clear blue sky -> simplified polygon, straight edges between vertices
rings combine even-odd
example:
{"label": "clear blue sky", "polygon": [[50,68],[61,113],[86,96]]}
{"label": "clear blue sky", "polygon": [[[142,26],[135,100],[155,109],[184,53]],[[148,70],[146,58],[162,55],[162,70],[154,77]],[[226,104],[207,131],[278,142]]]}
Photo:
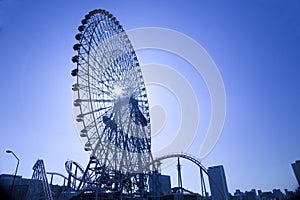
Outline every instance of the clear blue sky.
{"label": "clear blue sky", "polygon": [[[76,66],[70,61],[74,53],[72,46],[76,41],[74,37],[81,20],[89,11],[98,8],[106,9],[115,15],[126,30],[151,26],[169,28],[179,31],[193,38],[206,49],[217,65],[224,81],[227,98],[227,113],[224,128],[220,139],[214,149],[203,161],[204,166],[224,164],[230,193],[239,188],[243,190],[257,189],[268,190],[275,188],[295,190],[297,186],[296,180],[292,171],[291,163],[300,158],[300,103],[300,60],[300,3],[296,0],[284,1],[258,0],[241,3],[240,1],[172,1],[147,1],[81,0],[49,1],[27,0],[0,0],[0,81],[1,89],[0,120],[1,124],[0,157],[0,173],[13,173],[16,162],[12,156],[5,153],[5,149],[13,149],[20,159],[19,174],[25,177],[31,177],[33,165],[38,158],[44,159],[47,171],[65,173],[64,162],[68,159],[76,160],[85,166],[89,156],[83,151],[80,139],[77,134],[73,115],[71,86],[74,81],[69,72]],[[186,172],[183,180],[190,189],[197,189],[197,185],[193,183],[193,174]],[[201,145],[201,141],[195,141],[189,152],[197,155],[197,146]],[[184,162],[183,170],[193,166]]]}

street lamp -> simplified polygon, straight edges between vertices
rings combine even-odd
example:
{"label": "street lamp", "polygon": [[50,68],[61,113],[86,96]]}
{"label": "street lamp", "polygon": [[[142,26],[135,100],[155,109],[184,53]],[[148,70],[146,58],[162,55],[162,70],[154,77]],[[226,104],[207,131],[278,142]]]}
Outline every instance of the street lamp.
{"label": "street lamp", "polygon": [[12,196],[12,192],[13,190],[14,184],[18,169],[20,159],[19,161],[19,159],[12,150],[6,150],[6,153],[10,153],[13,154],[13,155],[17,160],[18,161],[17,164],[14,176],[11,188],[10,189],[10,193]]}

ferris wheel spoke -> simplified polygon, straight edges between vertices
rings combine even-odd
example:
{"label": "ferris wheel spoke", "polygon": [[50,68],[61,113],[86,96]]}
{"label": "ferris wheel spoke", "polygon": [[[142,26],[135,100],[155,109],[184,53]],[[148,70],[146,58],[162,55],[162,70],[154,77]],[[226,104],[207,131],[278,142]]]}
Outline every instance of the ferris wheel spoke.
{"label": "ferris wheel spoke", "polygon": [[97,66],[101,66],[101,64],[98,60],[97,55],[90,54],[89,59],[92,64],[91,63],[90,68],[94,68],[92,69],[95,70],[95,73],[99,73],[98,70],[100,69],[95,67]]}
{"label": "ferris wheel spoke", "polygon": [[111,108],[111,106],[107,106],[109,107],[103,107],[96,109],[96,110],[85,113],[80,114],[80,116],[85,117],[83,116],[88,115],[99,112],[103,110],[105,110]]}
{"label": "ferris wheel spoke", "polygon": [[99,78],[94,76],[91,74],[87,74],[88,78],[89,79],[83,79],[86,80],[88,83],[92,81],[98,82],[98,80]]}
{"label": "ferris wheel spoke", "polygon": [[82,73],[82,70],[79,70],[78,73],[78,75],[77,75],[79,78],[78,82],[88,82],[87,75],[86,73]]}
{"label": "ferris wheel spoke", "polygon": [[90,103],[92,102],[107,103],[111,103],[114,101],[110,99],[77,99],[73,102],[77,103],[86,102]]}
{"label": "ferris wheel spoke", "polygon": [[[99,28],[99,23],[95,28],[95,35],[94,33],[95,37],[92,38],[96,44],[101,43],[103,42],[103,38],[100,38],[101,33],[102,34]],[[100,22],[100,27],[102,25]],[[96,40],[97,38],[97,42]]]}
{"label": "ferris wheel spoke", "polygon": [[[109,90],[105,84],[104,86],[106,87],[103,87],[103,85],[99,85],[99,86],[96,84],[90,84],[90,89],[92,92],[94,94],[98,96],[101,94],[103,95],[104,94],[108,96],[112,95],[111,94],[111,90]],[[86,91],[88,91],[87,89]]]}
{"label": "ferris wheel spoke", "polygon": [[[107,81],[100,80],[102,81],[98,81],[98,83],[106,87],[107,90],[110,90],[108,91],[103,90],[104,94],[105,93],[110,91],[111,92],[113,88],[112,86],[107,83],[109,83],[113,81],[111,80],[105,80]],[[110,92],[109,94],[111,94]]]}

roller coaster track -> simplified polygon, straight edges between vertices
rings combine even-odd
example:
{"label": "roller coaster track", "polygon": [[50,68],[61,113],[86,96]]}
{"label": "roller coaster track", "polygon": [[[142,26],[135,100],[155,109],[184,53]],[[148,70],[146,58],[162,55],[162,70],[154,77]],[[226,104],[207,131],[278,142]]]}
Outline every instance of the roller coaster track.
{"label": "roller coaster track", "polygon": [[202,170],[207,174],[207,169],[202,165],[201,160],[190,154],[184,153],[170,153],[172,154],[167,154],[157,158],[152,162],[157,163],[158,163],[163,160],[171,158],[176,158],[180,157],[188,160],[194,163],[195,164]]}
{"label": "roller coaster track", "polygon": [[[226,199],[224,194],[215,180],[209,175],[207,170],[202,164],[200,159],[190,154],[184,153],[170,153],[172,154],[167,154],[162,156],[155,159],[152,163],[156,164],[156,163],[160,164],[162,160],[168,159],[171,158],[183,158],[188,160],[192,162],[197,165],[200,169],[200,173],[204,172],[213,183],[214,184],[224,200]],[[201,176],[203,176],[202,173]],[[206,190],[205,187],[204,189]],[[202,179],[201,181],[203,181]],[[203,183],[204,185],[204,182]]]}

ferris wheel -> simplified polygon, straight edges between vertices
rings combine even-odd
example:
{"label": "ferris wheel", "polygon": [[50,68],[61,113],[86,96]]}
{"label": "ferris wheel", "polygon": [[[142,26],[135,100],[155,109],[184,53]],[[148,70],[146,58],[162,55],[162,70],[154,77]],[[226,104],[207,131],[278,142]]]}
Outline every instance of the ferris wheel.
{"label": "ferris wheel", "polygon": [[84,149],[90,152],[92,156],[96,157],[100,164],[110,169],[125,173],[141,173],[148,170],[151,159],[151,143],[150,124],[149,107],[145,85],[143,78],[141,69],[136,54],[128,37],[122,27],[113,15],[104,10],[99,9],[89,12],[82,21],[82,25],[78,27],[80,33],[75,36],[78,42],[73,48],[78,53],[71,60],[78,65],[72,72],[72,76],[76,77],[76,81],[71,88],[74,92],[74,102],[77,124],[80,129],[80,136],[84,142]]}

